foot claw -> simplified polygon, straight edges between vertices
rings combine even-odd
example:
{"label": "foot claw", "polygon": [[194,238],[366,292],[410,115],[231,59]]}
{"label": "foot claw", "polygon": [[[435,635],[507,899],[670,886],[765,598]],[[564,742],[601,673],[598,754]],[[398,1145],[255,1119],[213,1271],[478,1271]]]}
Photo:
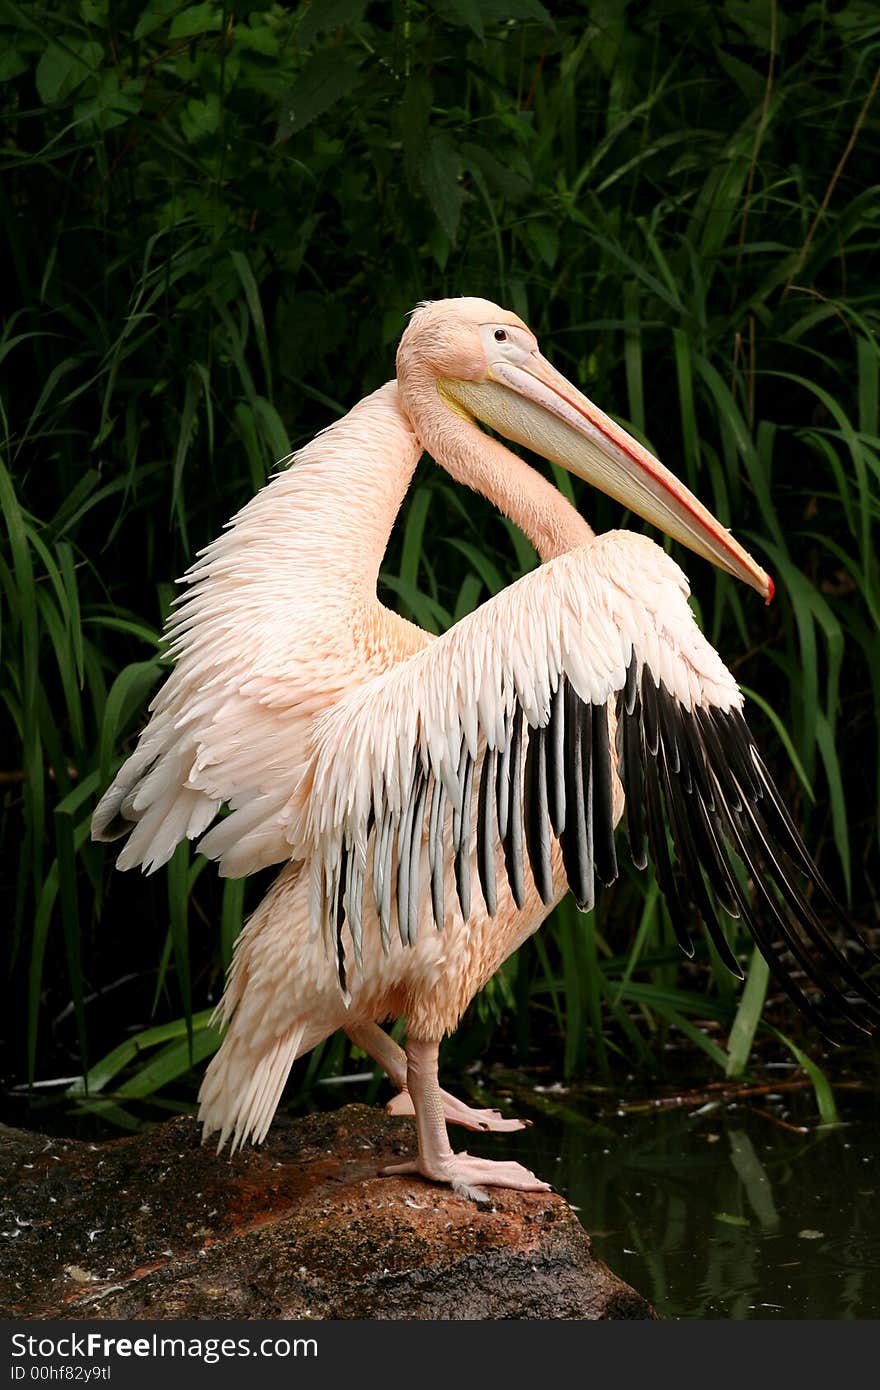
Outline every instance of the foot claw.
{"label": "foot claw", "polygon": [[548,1192],[552,1190],[549,1184],[542,1181],[522,1165],[511,1161],[495,1161],[473,1157],[463,1152],[450,1155],[428,1165],[420,1157],[401,1163],[389,1165],[380,1170],[380,1176],[418,1174],[434,1182],[450,1184],[455,1192],[478,1202],[489,1200],[479,1185],[504,1187],[513,1190],[537,1192]]}

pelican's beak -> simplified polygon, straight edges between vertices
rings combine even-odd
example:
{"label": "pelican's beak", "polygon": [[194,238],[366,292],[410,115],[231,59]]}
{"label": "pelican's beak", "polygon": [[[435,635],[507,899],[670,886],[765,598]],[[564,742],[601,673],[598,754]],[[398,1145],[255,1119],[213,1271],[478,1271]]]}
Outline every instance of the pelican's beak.
{"label": "pelican's beak", "polygon": [[647,450],[582,394],[536,350],[516,365],[508,360],[490,362],[487,381],[479,382],[443,379],[439,384],[443,396],[506,437],[529,448],[589,482],[712,563],[755,588],[769,604],[774,592],[773,581],[731,534],[683,484]]}

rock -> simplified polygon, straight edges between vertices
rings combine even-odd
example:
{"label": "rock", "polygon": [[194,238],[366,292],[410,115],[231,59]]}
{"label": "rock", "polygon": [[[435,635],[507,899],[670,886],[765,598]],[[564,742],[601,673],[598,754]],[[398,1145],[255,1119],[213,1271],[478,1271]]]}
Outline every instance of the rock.
{"label": "rock", "polygon": [[201,1146],[196,1121],[183,1117],[144,1133],[96,1145],[0,1128],[0,1300],[3,1317],[74,1318],[498,1319],[502,1318],[643,1319],[657,1316],[647,1302],[594,1256],[588,1236],[567,1204],[557,1195],[491,1190],[491,1204],[479,1206],[417,1178],[378,1178],[378,1168],[414,1151],[413,1123],[362,1105],[350,1105],[334,1113],[277,1119],[265,1146],[226,1159]]}

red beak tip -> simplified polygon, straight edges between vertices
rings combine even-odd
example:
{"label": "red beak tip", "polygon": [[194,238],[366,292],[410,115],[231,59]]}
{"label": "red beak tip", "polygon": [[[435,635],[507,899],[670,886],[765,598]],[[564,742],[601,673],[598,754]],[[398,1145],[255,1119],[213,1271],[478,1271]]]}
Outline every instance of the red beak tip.
{"label": "red beak tip", "polygon": [[764,604],[768,605],[772,602],[775,596],[775,585],[773,580],[768,574],[767,579],[768,586],[766,598]]}

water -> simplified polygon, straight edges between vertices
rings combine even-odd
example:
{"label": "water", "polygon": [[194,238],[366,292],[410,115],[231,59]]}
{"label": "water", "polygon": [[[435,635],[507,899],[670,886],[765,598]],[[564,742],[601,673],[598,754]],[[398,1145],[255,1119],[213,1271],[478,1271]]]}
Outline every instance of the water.
{"label": "water", "polygon": [[544,1113],[528,1108],[536,1127],[513,1135],[467,1136],[469,1152],[516,1158],[555,1186],[577,1210],[599,1256],[668,1318],[779,1319],[880,1318],[880,1097],[839,1096],[846,1124],[830,1129],[815,1128],[815,1110],[806,1096],[785,1108],[786,1121],[814,1125],[807,1134],[792,1133],[771,1119],[739,1106],[717,1106],[708,1111],[597,1116],[596,1103],[570,1096],[536,1097]]}
{"label": "water", "polygon": [[[552,1085],[536,1085],[533,1078],[494,1072],[492,1090],[468,1096],[477,1105],[496,1105],[534,1121],[534,1128],[512,1134],[482,1135],[451,1128],[453,1145],[484,1156],[514,1158],[551,1183],[575,1208],[599,1256],[668,1318],[775,1319],[880,1319],[880,1091],[861,1093],[839,1087],[836,1094],[844,1125],[820,1128],[810,1090],[761,1097],[749,1103],[703,1105],[698,1097],[684,1110],[617,1113],[612,1098]],[[73,1116],[57,1105],[27,1116],[16,1114],[12,1122],[93,1139],[113,1134],[95,1115]],[[384,1099],[390,1088],[361,1082],[348,1087],[320,1086],[308,1097],[292,1098],[294,1110],[337,1105],[346,1100]],[[466,1097],[469,1078],[443,1077],[450,1089]],[[806,1127],[801,1134],[783,1125]]]}

